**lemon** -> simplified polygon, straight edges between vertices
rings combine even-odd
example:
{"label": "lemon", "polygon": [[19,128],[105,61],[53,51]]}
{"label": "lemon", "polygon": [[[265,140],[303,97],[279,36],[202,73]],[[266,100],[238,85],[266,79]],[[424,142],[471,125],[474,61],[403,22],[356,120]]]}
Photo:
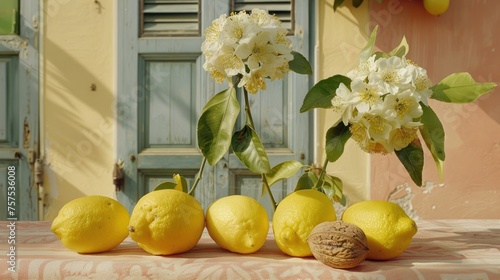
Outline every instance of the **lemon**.
{"label": "lemon", "polygon": [[254,198],[242,195],[233,195],[221,198],[212,203],[207,210],[206,219],[207,230],[212,239],[221,247],[233,252],[245,254],[255,252],[263,246],[266,240],[269,229],[269,221],[267,213],[264,207]]}
{"label": "lemon", "polygon": [[273,217],[273,221],[272,226],[276,244],[282,252],[291,256],[304,257],[312,255],[307,239],[313,228],[317,225],[323,222],[336,220],[336,216],[333,204],[331,200],[326,195],[319,191],[311,189],[306,189],[293,192],[284,198],[278,205]]}
{"label": "lemon", "polygon": [[108,251],[119,245],[128,235],[127,226],[129,222],[129,215],[127,209],[113,198],[95,195],[75,199],[67,203],[62,207],[53,221],[50,229],[54,234],[60,238],[63,245],[73,251],[80,253],[94,253]]}
{"label": "lemon", "polygon": [[433,15],[438,16],[442,14],[447,11],[448,8],[450,3],[450,0],[423,0],[424,7],[428,13],[432,14]]}
{"label": "lemon", "polygon": [[193,248],[199,240],[202,234],[204,227],[204,213],[200,204],[195,198],[184,192],[173,189],[163,189],[148,193],[139,199],[132,212],[129,225],[130,237],[142,248],[150,254],[159,255],[168,255],[185,252]]}
{"label": "lemon", "polygon": [[393,258],[401,254],[410,245],[412,238],[417,232],[417,227],[415,223],[399,205],[388,201],[376,200],[368,200],[353,204],[346,209],[342,217],[343,221],[354,224],[361,228],[366,235],[369,251],[367,259],[376,260],[385,260]]}

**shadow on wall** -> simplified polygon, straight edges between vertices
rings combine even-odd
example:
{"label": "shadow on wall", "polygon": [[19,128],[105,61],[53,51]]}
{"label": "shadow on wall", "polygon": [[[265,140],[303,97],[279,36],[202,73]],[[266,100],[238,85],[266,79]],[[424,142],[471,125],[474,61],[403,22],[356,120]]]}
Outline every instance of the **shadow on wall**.
{"label": "shadow on wall", "polygon": [[[114,111],[115,105],[114,96],[110,89],[102,85],[96,73],[91,73],[88,67],[75,59],[75,57],[89,57],[89,61],[95,54],[95,50],[79,50],[73,55],[52,41],[46,39],[45,43],[45,82],[44,121],[43,128],[45,132],[46,172],[46,189],[49,195],[48,208],[45,217],[49,219],[53,218],[60,207],[72,199],[91,193],[97,188],[112,188],[111,176],[113,167],[113,149],[112,144],[114,140]],[[101,177],[105,178],[99,186],[95,186],[95,179]],[[94,64],[91,68],[98,68]]]}

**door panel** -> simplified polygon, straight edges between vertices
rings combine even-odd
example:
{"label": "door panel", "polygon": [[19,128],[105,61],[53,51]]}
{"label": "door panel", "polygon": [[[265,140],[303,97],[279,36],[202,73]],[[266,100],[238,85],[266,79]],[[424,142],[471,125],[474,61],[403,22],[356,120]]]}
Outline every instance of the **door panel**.
{"label": "door panel", "polygon": [[[254,95],[249,95],[249,100],[256,131],[258,132],[262,142],[266,148],[283,148],[287,147],[289,136],[286,134],[287,130],[287,123],[284,121],[287,120],[287,106],[289,99],[294,97],[288,94],[287,85],[287,78],[283,82],[282,80],[268,81],[266,82],[267,88],[265,91],[261,91]],[[239,116],[244,116],[245,114],[243,105]],[[240,127],[243,127],[245,120],[240,118]],[[239,90],[239,97],[242,96],[241,90]],[[240,100],[240,104],[244,104],[244,100]]]}
{"label": "door panel", "polygon": [[146,60],[144,62],[146,71],[144,85],[146,89],[146,108],[143,107],[145,119],[139,120],[139,124],[146,124],[145,131],[148,138],[143,140],[146,144],[144,148],[162,148],[195,147],[196,131],[195,132],[196,114],[196,70],[196,61],[182,61],[170,60],[162,61]]}

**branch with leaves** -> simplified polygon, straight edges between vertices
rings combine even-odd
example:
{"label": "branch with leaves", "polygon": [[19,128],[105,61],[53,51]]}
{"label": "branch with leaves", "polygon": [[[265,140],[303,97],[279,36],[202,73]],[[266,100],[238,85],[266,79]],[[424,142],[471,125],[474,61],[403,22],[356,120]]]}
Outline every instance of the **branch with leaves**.
{"label": "branch with leaves", "polygon": [[378,26],[373,31],[365,48],[361,50],[358,67],[345,75],[335,75],[319,82],[307,93],[300,111],[305,112],[316,108],[332,109],[341,114],[341,118],[327,131],[325,147],[327,162],[335,162],[343,153],[345,145],[349,138],[357,141],[361,149],[369,153],[389,154],[394,152],[405,168],[416,185],[422,186],[422,175],[424,160],[424,153],[420,139],[423,140],[433,157],[441,178],[443,178],[443,165],[445,158],[444,140],[445,136],[443,125],[428,103],[428,98],[449,103],[468,103],[491,91],[497,86],[493,83],[477,83],[467,72],[451,74],[435,85],[432,85],[425,70],[406,58],[409,47],[404,37],[401,42],[395,49],[387,53],[374,50]]}
{"label": "branch with leaves", "polygon": [[[280,22],[277,18],[260,9],[254,9],[250,13],[242,12],[228,16],[222,15],[209,26],[205,33],[205,40],[202,45],[202,51],[206,58],[203,68],[218,82],[228,81],[229,87],[213,96],[204,107],[197,123],[197,136],[199,149],[203,155],[203,160],[193,186],[189,189],[189,193],[193,195],[206,163],[213,166],[218,162],[231,150],[242,163],[253,173],[261,174],[263,186],[263,193],[268,193],[275,208],[277,204],[270,190],[272,184],[291,177],[304,166],[298,161],[288,161],[271,168],[269,159],[258,133],[255,128],[249,101],[249,94],[257,94],[261,90],[266,90],[266,80],[282,79],[290,70],[300,74],[312,74],[312,68],[305,57],[291,48],[291,41],[286,37],[287,29],[282,27]],[[187,191],[187,184],[182,176],[174,175],[175,182],[166,182],[159,185],[156,189],[167,188],[175,188]],[[236,122],[240,114],[241,106],[237,97],[237,88],[242,88],[245,112],[244,119],[246,124],[236,131]]]}

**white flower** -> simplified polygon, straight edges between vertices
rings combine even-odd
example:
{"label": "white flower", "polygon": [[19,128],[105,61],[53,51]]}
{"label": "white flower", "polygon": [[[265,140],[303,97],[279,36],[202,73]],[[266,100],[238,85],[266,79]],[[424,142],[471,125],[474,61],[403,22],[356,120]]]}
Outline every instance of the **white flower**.
{"label": "white flower", "polygon": [[390,133],[393,128],[394,124],[393,120],[386,118],[384,112],[381,110],[372,110],[369,114],[365,114],[360,121],[364,123],[366,128],[367,128],[370,139],[378,141],[388,139]]}
{"label": "white flower", "polygon": [[260,9],[254,9],[251,14],[240,12],[229,16],[223,15],[212,22],[205,32],[205,40],[202,44],[202,51],[206,58],[203,66],[217,82],[236,76],[242,77],[237,86],[246,88],[249,92],[253,93],[266,88],[265,79],[283,79],[285,74],[289,72],[288,62],[294,58],[291,52],[291,42],[286,36],[287,30],[281,27],[281,23],[277,18]]}
{"label": "white flower", "polygon": [[360,148],[366,152],[373,153],[379,153],[386,154],[393,150],[391,148],[387,149],[388,144],[388,140],[376,141],[370,138],[367,127],[365,126],[366,122],[356,122],[352,123],[349,129],[352,135],[351,138],[358,142]]}
{"label": "white flower", "polygon": [[205,32],[205,40],[202,44],[201,49],[203,53],[207,56],[207,59],[220,48],[219,37],[223,29],[224,24],[226,20],[226,15],[221,15],[220,17],[212,22],[212,25],[207,28]]}
{"label": "white flower", "polygon": [[259,69],[254,69],[249,72],[251,73],[245,73],[242,77],[238,85],[240,87],[245,86],[246,89],[251,93],[255,93],[260,89],[266,89],[266,85],[264,75],[262,75],[262,68],[257,68]]}
{"label": "white flower", "polygon": [[277,30],[281,27],[281,23],[277,17],[273,15],[270,15],[267,11],[256,8],[253,8],[249,16],[250,21],[251,21],[263,29]]}
{"label": "white flower", "polygon": [[375,109],[383,105],[382,95],[384,95],[384,92],[379,91],[379,84],[370,82],[366,83],[363,79],[357,78],[351,82],[351,86],[352,92],[354,96],[352,99],[354,106],[358,111],[361,114],[368,112],[373,109]]}
{"label": "white flower", "polygon": [[390,142],[393,146],[394,150],[400,150],[408,146],[414,139],[418,138],[417,131],[423,124],[419,122],[408,122],[403,126],[392,131],[391,131],[389,139]]}
{"label": "white flower", "polygon": [[395,94],[402,89],[409,87],[411,83],[411,75],[409,74],[403,59],[396,57],[391,57],[389,58],[379,58],[376,62],[377,69],[375,72],[371,72],[368,77],[371,82],[379,85],[381,89],[379,89],[385,93]]}
{"label": "white flower", "polygon": [[375,71],[377,67],[375,63],[375,55],[373,55],[367,60],[360,63],[359,63],[358,67],[352,70],[345,75],[351,79],[360,78],[363,80],[367,78],[369,74]]}
{"label": "white flower", "polygon": [[394,119],[401,125],[412,121],[422,116],[423,111],[419,103],[420,97],[418,94],[414,93],[410,90],[406,90],[396,95],[392,94],[385,96],[384,103],[384,108],[386,108],[386,112],[387,116]]}
{"label": "white flower", "polygon": [[427,101],[432,92],[430,88],[431,83],[427,76],[425,69],[419,67],[403,57],[377,57],[373,55],[366,61],[360,63],[356,69],[351,71],[346,75],[351,79],[350,90],[346,85],[340,84],[332,101],[333,109],[342,114],[341,119],[344,125],[350,125],[351,137],[358,142],[363,150],[372,153],[388,153],[404,148],[417,138],[417,131],[423,124],[419,121],[423,113],[422,104],[427,105]]}
{"label": "white flower", "polygon": [[429,78],[428,78],[426,70],[422,68],[412,64],[411,63],[408,67],[411,74],[412,79],[412,83],[414,87],[416,94],[417,92],[420,96],[421,102],[427,106],[428,106],[428,100],[431,96],[433,91],[429,88],[433,85],[432,84]]}
{"label": "white flower", "polygon": [[247,63],[245,64],[252,70],[259,68],[263,64],[271,60],[276,56],[272,45],[268,44],[270,35],[269,32],[261,31],[250,39],[247,43],[240,43],[235,50],[236,55],[237,55],[242,59],[246,59]]}
{"label": "white flower", "polygon": [[332,100],[332,104],[334,111],[338,112],[342,114],[342,118],[343,124],[347,126],[349,122],[353,117],[354,106],[352,100],[354,96],[350,90],[342,82],[336,90],[336,96]]}

